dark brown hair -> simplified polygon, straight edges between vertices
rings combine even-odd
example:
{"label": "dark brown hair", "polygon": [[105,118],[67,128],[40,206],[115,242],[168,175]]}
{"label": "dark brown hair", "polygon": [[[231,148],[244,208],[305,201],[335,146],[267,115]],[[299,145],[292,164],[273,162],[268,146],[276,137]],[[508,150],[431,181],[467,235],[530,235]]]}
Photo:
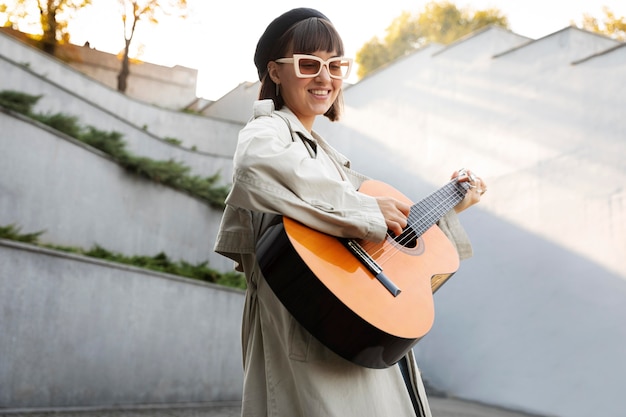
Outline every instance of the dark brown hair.
{"label": "dark brown hair", "polygon": [[[335,52],[341,57],[344,53],[344,47],[340,36],[332,24],[327,20],[314,17],[299,22],[294,25],[285,32],[274,46],[270,55],[270,61],[284,57],[289,53],[293,53],[310,54],[317,51]],[[269,76],[267,70],[262,78],[259,95],[259,99],[272,99],[277,110],[281,109],[285,104],[282,96],[276,94],[276,85]],[[343,104],[343,97],[341,89],[336,100],[324,115],[332,121],[338,120],[342,110]]]}

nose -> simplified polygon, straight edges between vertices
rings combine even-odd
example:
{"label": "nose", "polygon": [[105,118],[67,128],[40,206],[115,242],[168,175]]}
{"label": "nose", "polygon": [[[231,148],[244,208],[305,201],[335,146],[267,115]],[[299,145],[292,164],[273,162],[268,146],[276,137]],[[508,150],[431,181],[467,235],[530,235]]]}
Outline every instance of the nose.
{"label": "nose", "polygon": [[331,79],[328,64],[324,64],[320,70],[320,72],[316,78],[320,78],[323,80],[327,80]]}

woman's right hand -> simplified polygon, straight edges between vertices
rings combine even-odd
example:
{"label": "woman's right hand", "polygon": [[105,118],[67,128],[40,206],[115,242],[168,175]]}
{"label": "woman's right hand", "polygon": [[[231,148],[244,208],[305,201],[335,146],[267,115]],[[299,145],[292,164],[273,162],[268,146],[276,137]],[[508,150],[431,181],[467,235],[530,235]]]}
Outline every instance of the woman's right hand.
{"label": "woman's right hand", "polygon": [[401,235],[404,229],[407,225],[407,220],[410,209],[410,205],[390,197],[376,197],[377,202],[381,212],[384,216],[387,228],[397,236]]}

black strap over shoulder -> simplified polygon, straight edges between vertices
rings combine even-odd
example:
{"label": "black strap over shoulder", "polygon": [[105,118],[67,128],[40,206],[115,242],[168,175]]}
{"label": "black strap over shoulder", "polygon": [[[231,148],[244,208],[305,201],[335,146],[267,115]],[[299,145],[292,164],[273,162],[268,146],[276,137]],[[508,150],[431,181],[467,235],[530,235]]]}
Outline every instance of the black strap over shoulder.
{"label": "black strap over shoulder", "polygon": [[311,139],[307,138],[299,132],[296,133],[303,142],[309,151],[309,152],[313,158],[317,155],[317,144],[313,141]]}
{"label": "black strap over shoulder", "polygon": [[422,404],[420,400],[416,394],[415,390],[410,374],[408,361],[406,355],[397,363],[400,369],[409,395],[415,411],[417,417],[425,417],[425,412]]}
{"label": "black strap over shoulder", "polygon": [[297,132],[293,130],[291,124],[289,120],[278,113],[273,113],[285,121],[291,134],[292,141],[296,141],[295,137],[297,136],[303,143],[307,149],[312,158],[315,158],[317,154],[317,144],[313,141],[305,136],[301,132]]}

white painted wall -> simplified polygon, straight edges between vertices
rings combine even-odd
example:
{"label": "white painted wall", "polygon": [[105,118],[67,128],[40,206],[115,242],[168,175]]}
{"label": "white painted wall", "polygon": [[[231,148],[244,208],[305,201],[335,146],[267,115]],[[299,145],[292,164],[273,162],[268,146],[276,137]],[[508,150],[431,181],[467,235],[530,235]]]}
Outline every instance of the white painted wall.
{"label": "white painted wall", "polygon": [[601,416],[622,417],[626,410],[621,400],[626,364],[623,353],[626,345],[626,120],[626,46],[615,41],[570,27],[534,42],[494,27],[449,47],[430,46],[394,63],[345,90],[346,114],[341,123],[319,122],[318,130],[352,159],[355,168],[388,182],[416,200],[442,185],[456,168],[471,167],[486,180],[490,188],[479,207],[460,215],[473,242],[475,254],[436,295],[437,313],[434,329],[415,347],[424,376],[436,387],[459,397],[547,415],[566,417]]}

